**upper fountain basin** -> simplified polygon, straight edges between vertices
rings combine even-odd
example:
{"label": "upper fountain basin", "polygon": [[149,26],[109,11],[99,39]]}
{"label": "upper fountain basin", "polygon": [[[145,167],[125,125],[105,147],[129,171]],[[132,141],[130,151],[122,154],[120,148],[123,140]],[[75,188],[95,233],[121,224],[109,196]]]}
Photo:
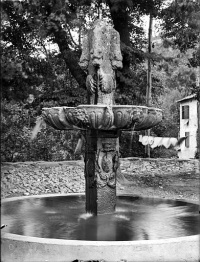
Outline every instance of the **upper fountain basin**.
{"label": "upper fountain basin", "polygon": [[157,125],[162,119],[162,110],[155,108],[149,108],[144,106],[124,105],[115,105],[111,106],[105,105],[100,105],[80,105],[76,107],[61,107],[43,108],[42,115],[46,123],[54,128],[59,130],[74,129],[86,129],[109,130],[132,130],[136,131],[145,130],[153,127]]}

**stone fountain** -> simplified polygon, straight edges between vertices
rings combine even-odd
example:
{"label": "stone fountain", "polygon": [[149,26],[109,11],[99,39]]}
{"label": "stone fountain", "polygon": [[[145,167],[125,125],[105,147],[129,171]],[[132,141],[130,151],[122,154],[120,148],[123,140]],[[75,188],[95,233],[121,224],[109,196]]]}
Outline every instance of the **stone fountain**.
{"label": "stone fountain", "polygon": [[143,106],[115,105],[114,100],[114,94],[116,87],[116,80],[115,73],[117,69],[122,68],[122,57],[120,47],[120,40],[119,33],[105,21],[100,19],[94,22],[93,26],[84,39],[83,44],[83,49],[80,61],[80,66],[88,72],[86,82],[88,94],[89,105],[79,105],[77,108],[65,107],[43,108],[43,117],[48,124],[53,127],[60,130],[67,129],[77,129],[84,130],[85,140],[86,140],[85,159],[86,197],[86,211],[95,214],[101,214],[114,212],[116,204],[116,177],[119,167],[119,136],[120,130],[141,130],[148,129],[158,124],[162,119],[162,113],[160,109],[150,108]]}
{"label": "stone fountain", "polygon": [[[120,49],[120,38],[118,32],[104,20],[96,20],[83,41],[83,50],[80,60],[80,66],[88,72],[86,82],[89,104],[75,107],[63,107],[43,108],[42,116],[46,123],[56,129],[61,130],[75,129],[80,131],[85,138],[85,196],[80,194],[50,195],[23,197],[8,199],[3,201],[3,217],[13,223],[12,216],[16,217],[16,223],[20,225],[24,223],[26,228],[24,235],[15,227],[2,235],[2,246],[3,262],[20,261],[54,261],[93,260],[120,261],[121,259],[129,261],[184,261],[185,257],[189,261],[198,261],[198,237],[192,233],[174,235],[174,224],[179,225],[179,220],[172,219],[172,233],[168,239],[168,232],[165,237],[151,238],[151,230],[158,227],[157,218],[166,211],[163,207],[174,207],[177,213],[177,206],[184,206],[188,211],[191,216],[192,212],[197,209],[196,205],[185,202],[176,203],[169,200],[145,200],[132,196],[116,196],[116,177],[119,171],[119,140],[120,130],[131,130],[137,131],[151,128],[159,123],[162,119],[162,110],[143,106],[125,105],[115,105],[114,100],[116,85],[116,70],[122,67],[122,57]],[[52,238],[53,233],[58,225],[66,235],[58,239],[57,234]],[[56,219],[53,214],[59,214],[62,220],[59,225],[50,223]],[[174,214],[170,210],[168,216],[169,221]],[[164,220],[160,225],[163,225],[161,231],[167,226]],[[85,201],[85,215],[82,205]],[[50,239],[47,232],[51,228]],[[42,223],[45,226],[38,231]],[[13,213],[10,219],[9,213]],[[35,221],[31,222],[34,216]],[[138,210],[142,210],[140,215]],[[144,210],[149,210],[144,214]]]}

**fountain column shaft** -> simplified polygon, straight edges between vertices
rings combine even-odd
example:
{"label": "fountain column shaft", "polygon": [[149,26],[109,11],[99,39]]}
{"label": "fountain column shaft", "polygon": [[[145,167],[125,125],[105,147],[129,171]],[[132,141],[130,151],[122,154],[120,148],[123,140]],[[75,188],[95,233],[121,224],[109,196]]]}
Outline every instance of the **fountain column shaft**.
{"label": "fountain column shaft", "polygon": [[114,212],[116,204],[116,176],[119,166],[119,159],[118,132],[114,131],[106,131],[88,130],[86,137],[85,167],[86,191],[86,212],[92,213],[96,215],[99,214],[111,213]]}

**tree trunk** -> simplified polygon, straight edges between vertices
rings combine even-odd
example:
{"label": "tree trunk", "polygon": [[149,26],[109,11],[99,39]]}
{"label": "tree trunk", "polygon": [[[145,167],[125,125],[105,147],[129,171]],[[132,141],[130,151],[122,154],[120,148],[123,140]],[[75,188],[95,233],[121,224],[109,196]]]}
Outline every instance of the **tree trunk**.
{"label": "tree trunk", "polygon": [[199,138],[200,132],[200,103],[198,100],[197,107],[197,111],[198,109],[197,114],[198,124],[197,139],[197,149],[199,161],[199,170],[200,168],[200,136]]}
{"label": "tree trunk", "polygon": [[127,11],[126,10],[127,6],[126,4],[119,6],[116,12],[116,10],[113,6],[117,4],[113,1],[108,0],[107,2],[109,6],[111,14],[111,17],[113,21],[114,27],[114,29],[118,31],[120,35],[121,44],[122,54],[123,52],[123,71],[129,70],[130,64],[130,56],[128,51],[127,53],[127,49],[123,48],[122,47],[129,46],[131,46],[130,37],[129,26],[128,28],[129,15]]}
{"label": "tree trunk", "polygon": [[[148,62],[147,60],[148,66],[147,77],[147,81],[146,98],[146,106],[151,106],[151,90],[152,86],[151,71],[151,61],[149,56],[148,58]],[[148,51],[149,55],[150,55],[152,47],[152,30],[153,18],[151,13],[150,12],[149,23],[148,40]]]}
{"label": "tree trunk", "polygon": [[[151,69],[151,64],[150,57],[148,57],[147,66],[148,64],[147,79],[146,97],[146,105],[147,107],[151,106],[151,92],[152,86]],[[149,55],[150,55],[152,47],[152,31],[153,17],[151,13],[150,12],[149,22],[148,39],[148,51]],[[149,144],[145,146],[145,150],[148,157],[149,159],[150,157],[150,146]],[[149,129],[145,132],[147,136],[150,136],[150,129]]]}
{"label": "tree trunk", "polygon": [[79,59],[75,53],[74,51],[70,50],[65,33],[61,27],[59,30],[55,31],[54,32],[55,41],[58,45],[60,51],[66,64],[66,65],[70,71],[70,72],[75,79],[79,85],[81,87],[86,89],[86,74],[81,68],[78,63],[79,63]]}

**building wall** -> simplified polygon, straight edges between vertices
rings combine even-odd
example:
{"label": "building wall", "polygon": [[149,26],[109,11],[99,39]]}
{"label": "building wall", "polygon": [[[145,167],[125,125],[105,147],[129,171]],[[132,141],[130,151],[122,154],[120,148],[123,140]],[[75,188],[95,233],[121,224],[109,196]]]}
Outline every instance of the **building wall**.
{"label": "building wall", "polygon": [[[189,145],[188,149],[185,145],[185,140],[182,144],[181,143],[180,150],[178,153],[179,158],[182,159],[186,159],[195,158],[195,154],[197,150],[197,131],[198,127],[197,110],[197,100],[185,100],[187,101],[182,101],[180,104],[180,137],[184,137],[186,132],[189,132]],[[189,119],[182,119],[182,106],[186,106],[184,105],[189,105]]]}

